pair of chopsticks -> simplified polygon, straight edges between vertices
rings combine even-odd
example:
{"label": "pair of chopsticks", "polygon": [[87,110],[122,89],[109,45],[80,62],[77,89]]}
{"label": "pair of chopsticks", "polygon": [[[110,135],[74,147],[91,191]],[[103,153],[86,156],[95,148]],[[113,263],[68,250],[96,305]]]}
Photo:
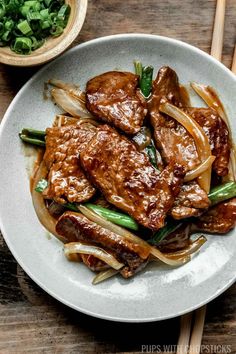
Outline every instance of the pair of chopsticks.
{"label": "pair of chopsticks", "polygon": [[[176,354],[199,354],[201,350],[201,345],[205,319],[206,309],[206,305],[194,311],[182,316],[180,323],[180,332]],[[225,10],[226,6],[226,0],[217,0],[212,41],[211,51],[211,55],[218,60],[221,61],[222,57],[223,42],[224,34]],[[236,74],[236,46],[235,44],[234,54],[231,68],[232,72]]]}
{"label": "pair of chopsticks", "polygon": [[[226,4],[226,0],[217,0],[217,3],[215,17],[213,33],[211,51],[211,55],[215,58],[220,61],[222,60],[222,56],[223,42],[224,32],[225,12]],[[233,59],[232,63],[231,70],[235,75],[236,73],[236,46],[235,44]]]}

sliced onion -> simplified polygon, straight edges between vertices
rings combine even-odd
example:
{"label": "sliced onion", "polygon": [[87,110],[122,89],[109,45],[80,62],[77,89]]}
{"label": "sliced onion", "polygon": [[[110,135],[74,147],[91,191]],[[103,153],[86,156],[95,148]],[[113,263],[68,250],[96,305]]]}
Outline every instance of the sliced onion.
{"label": "sliced onion", "polygon": [[186,173],[184,180],[184,182],[188,182],[193,180],[200,176],[201,174],[211,167],[215,159],[215,156],[212,155],[207,158],[207,159],[194,169]]}
{"label": "sliced onion", "polygon": [[67,83],[57,79],[50,79],[47,83],[53,86],[64,90],[68,92],[80,100],[81,100],[82,103],[85,103],[85,94],[79,87],[79,86],[72,83]]}
{"label": "sliced onion", "polygon": [[231,132],[230,123],[222,103],[219,98],[216,92],[212,87],[193,82],[192,81],[191,86],[194,90],[203,100],[209,107],[214,108],[221,118],[223,119],[227,126],[229,131],[231,144],[232,144],[230,156],[229,171],[229,176],[230,180],[236,180],[236,153],[235,148],[233,144],[232,134]]}
{"label": "sliced onion", "polygon": [[153,247],[152,248],[151,253],[154,258],[156,258],[164,263],[169,265],[172,266],[180,266],[190,261],[191,259],[191,257],[189,255],[184,257],[179,256],[174,259],[173,260],[170,256],[169,258],[169,254],[165,254],[160,251],[157,249]]}
{"label": "sliced onion", "polygon": [[51,90],[51,95],[54,100],[58,106],[60,106],[64,111],[69,113],[70,114],[74,117],[78,117],[79,118],[84,117],[88,118],[92,116],[88,110],[81,104],[81,101],[76,98],[68,92],[62,89],[58,88],[55,88]]}
{"label": "sliced onion", "polygon": [[97,258],[101,260],[107,264],[114,269],[118,270],[122,268],[124,264],[117,261],[115,257],[103,249],[99,247],[90,245],[88,245],[78,242],[71,242],[64,245],[64,252],[67,257],[70,255],[75,253],[92,255]]}
{"label": "sliced onion", "polygon": [[48,171],[43,160],[40,165],[34,178],[34,180],[32,188],[32,199],[35,211],[39,220],[44,227],[52,234],[56,236],[59,239],[65,243],[66,239],[57,234],[56,230],[55,229],[56,223],[56,219],[53,218],[50,214],[45,204],[44,199],[41,193],[35,191],[36,186],[39,180],[43,178],[47,178]]}
{"label": "sliced onion", "polygon": [[[180,124],[184,126],[187,131],[192,135],[195,141],[199,157],[202,163],[211,155],[211,150],[209,142],[207,137],[201,126],[190,116],[175,106],[167,102],[160,105],[160,111],[168,115],[177,120]],[[200,186],[208,193],[210,189],[211,175],[211,167],[207,171],[203,172],[201,176],[198,177],[198,181]]]}
{"label": "sliced onion", "polygon": [[169,256],[168,257],[176,259],[177,258],[181,257],[185,257],[194,253],[199,250],[202,246],[207,240],[206,237],[202,236],[201,236],[199,238],[191,242],[191,244],[186,248],[184,250],[173,252],[167,254],[165,254]]}
{"label": "sliced onion", "polygon": [[191,82],[191,86],[198,95],[204,100],[207,105],[215,110],[225,122],[229,127],[229,121],[221,101],[220,100],[215,90],[211,87],[206,85],[200,84],[193,82]]}
{"label": "sliced onion", "polygon": [[123,237],[133,243],[136,247],[136,251],[140,256],[141,258],[146,259],[151,254],[156,258],[157,258],[166,264],[173,266],[178,266],[183,264],[190,260],[190,257],[181,257],[177,260],[175,260],[168,258],[168,255],[165,255],[157,249],[148,244],[148,243],[132,233],[123,228],[112,223],[95,213],[86,207],[79,204],[78,208],[87,218],[95,222],[99,225]]}
{"label": "sliced onion", "polygon": [[112,269],[105,270],[98,273],[93,279],[92,284],[95,285],[102,282],[103,281],[119,273],[119,271],[111,268]]}

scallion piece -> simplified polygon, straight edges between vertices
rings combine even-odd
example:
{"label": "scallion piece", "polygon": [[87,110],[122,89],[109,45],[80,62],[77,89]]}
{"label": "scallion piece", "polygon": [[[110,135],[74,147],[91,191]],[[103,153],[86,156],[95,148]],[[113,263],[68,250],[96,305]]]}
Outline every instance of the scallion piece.
{"label": "scallion piece", "polygon": [[153,143],[151,142],[152,143],[145,148],[145,149],[151,163],[156,169],[158,169],[157,164],[156,148],[155,147]]}
{"label": "scallion piece", "polygon": [[65,20],[66,16],[68,16],[70,12],[70,6],[68,4],[64,4],[60,9],[57,16],[59,18],[57,19]]}
{"label": "scallion piece", "polygon": [[32,33],[32,30],[27,20],[25,20],[21,22],[17,25],[17,27],[24,35],[30,34],[28,33]]}
{"label": "scallion piece", "polygon": [[39,180],[35,188],[35,191],[41,193],[47,188],[48,184],[47,180],[43,179],[42,179],[40,180]]}
{"label": "scallion piece", "polygon": [[152,85],[153,71],[154,70],[152,66],[149,66],[143,67],[142,63],[138,61],[135,61],[134,63],[136,76],[137,75],[139,75],[139,86],[141,91],[145,98],[148,98],[150,94],[152,89]]}
{"label": "scallion piece", "polygon": [[147,67],[143,67],[142,72],[142,76],[140,80],[140,87],[141,91],[146,99],[147,98],[148,98],[151,92],[152,87],[152,83],[153,71],[154,70],[152,66],[145,66]]}
{"label": "scallion piece", "polygon": [[101,206],[89,203],[86,203],[85,206],[99,215],[112,222],[115,224],[134,230],[138,230],[138,225],[136,221],[132,218],[126,214],[125,214],[102,207]]}
{"label": "scallion piece", "polygon": [[34,145],[45,147],[45,141],[43,141],[39,139],[27,136],[23,134],[19,134],[21,140],[27,143]]}
{"label": "scallion piece", "polygon": [[22,130],[21,134],[26,135],[34,136],[35,137],[39,137],[39,138],[44,140],[45,136],[46,136],[46,132],[45,131],[37,130],[29,128],[26,128],[22,129]]}
{"label": "scallion piece", "polygon": [[227,182],[223,184],[213,188],[208,195],[209,199],[211,200],[212,205],[214,205],[226,200],[230,199],[236,196],[236,183],[232,181],[233,182]]}
{"label": "scallion piece", "polygon": [[142,74],[142,63],[139,61],[134,61],[135,72],[137,76],[138,74],[140,78],[141,80]]}

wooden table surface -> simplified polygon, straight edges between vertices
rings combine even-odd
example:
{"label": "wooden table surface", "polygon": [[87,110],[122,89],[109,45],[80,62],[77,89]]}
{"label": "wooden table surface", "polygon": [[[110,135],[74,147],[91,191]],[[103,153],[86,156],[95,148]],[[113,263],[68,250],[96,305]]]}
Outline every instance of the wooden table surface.
{"label": "wooden table surface", "polygon": [[[136,352],[149,351],[158,352],[158,345],[173,345],[169,352],[175,353],[174,346],[177,342],[179,329],[179,318],[166,321],[147,324],[123,324],[110,322],[93,318],[77,312],[63,305],[52,298],[37,286],[24,272],[13,258],[1,235],[0,236],[0,353],[95,353]],[[206,52],[210,51],[213,24],[216,0],[140,0],[89,0],[87,16],[82,30],[74,45],[78,44],[97,37],[118,33],[133,32],[156,34],[167,36],[185,41],[200,48]],[[205,325],[204,329],[202,353],[236,353],[236,284],[221,296],[208,305]],[[12,99],[25,82],[38,68],[29,69],[17,68],[0,65],[0,117],[2,117]],[[223,63],[230,68],[236,37],[236,0],[228,0],[227,4],[223,58]],[[143,345],[149,345],[145,350]]]}

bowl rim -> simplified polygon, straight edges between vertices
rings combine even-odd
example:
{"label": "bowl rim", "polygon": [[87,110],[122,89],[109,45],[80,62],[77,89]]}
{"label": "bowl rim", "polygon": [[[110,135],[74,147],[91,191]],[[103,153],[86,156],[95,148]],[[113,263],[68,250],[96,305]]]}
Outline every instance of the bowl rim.
{"label": "bowl rim", "polygon": [[[62,298],[36,278],[28,267],[24,265],[19,256],[17,255],[11,242],[8,238],[5,232],[5,228],[0,214],[0,227],[5,241],[11,252],[18,263],[24,270],[32,280],[51,296],[62,303],[75,310],[94,317],[116,322],[137,323],[141,323],[165,320],[177,317],[193,311],[210,302],[216,298],[229,288],[236,280],[236,273],[224,283],[226,284],[205,300],[190,308],[179,311],[172,315],[156,318],[144,318],[140,319],[132,318],[116,318],[92,312],[88,310],[81,308]],[[100,42],[109,41],[112,39],[128,39],[132,38],[149,39],[156,38],[161,41],[174,44],[191,50],[199,54],[219,66],[230,75],[232,79],[236,82],[236,77],[227,67],[207,53],[198,48],[187,43],[173,38],[158,35],[137,33],[123,33],[125,34],[120,34],[105,36],[90,40],[77,45],[69,50],[61,56],[56,59],[53,62],[49,63],[35,73],[22,87],[18,92],[8,107],[0,124],[0,137],[3,133],[5,124],[9,118],[12,109],[23,89],[30,85],[35,76],[41,75],[51,65],[55,62],[59,61],[61,57],[66,58],[66,56],[77,50],[77,48],[84,48],[92,44],[96,44]]]}
{"label": "bowl rim", "polygon": [[[63,37],[63,32],[62,35],[62,40],[55,46],[37,55],[32,56],[28,55],[23,55],[19,54],[16,56],[12,56],[6,52],[2,52],[0,47],[0,63],[12,66],[21,67],[31,67],[44,64],[52,60],[57,57],[65,51],[73,42],[79,34],[81,30],[85,20],[87,12],[88,4],[88,0],[79,0],[80,2],[77,4],[78,8],[76,9],[76,13],[74,21],[70,31]],[[77,2],[78,0],[74,0]]]}

